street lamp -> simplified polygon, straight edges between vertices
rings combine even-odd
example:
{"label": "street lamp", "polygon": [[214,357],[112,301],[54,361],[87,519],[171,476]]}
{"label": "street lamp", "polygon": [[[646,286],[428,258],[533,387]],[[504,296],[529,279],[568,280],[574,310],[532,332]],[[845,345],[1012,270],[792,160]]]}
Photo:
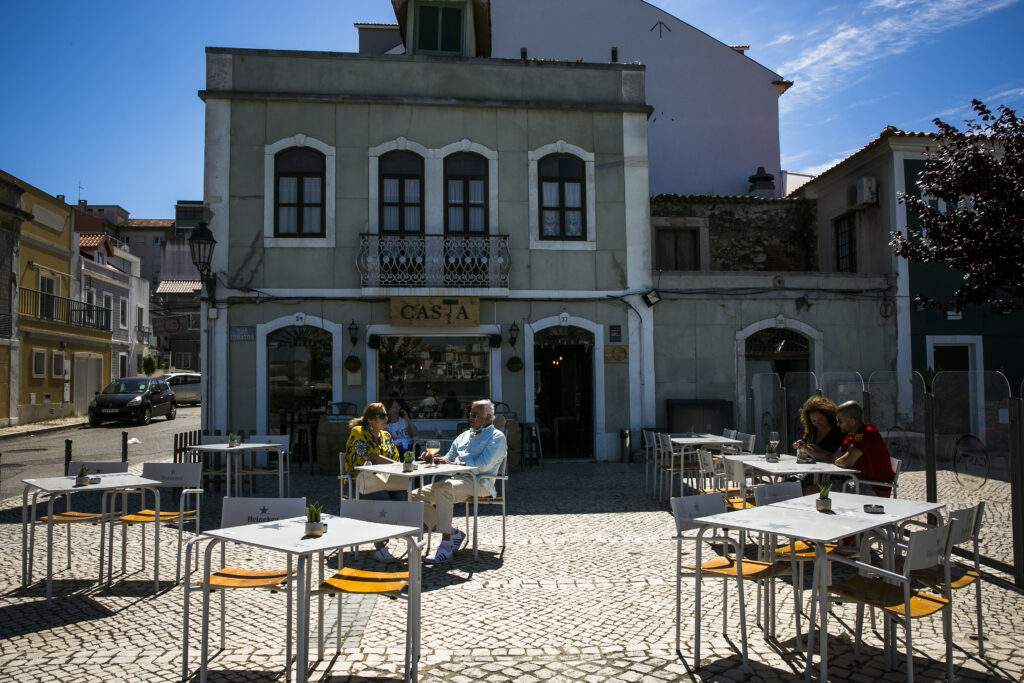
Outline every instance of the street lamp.
{"label": "street lamp", "polygon": [[216,284],[216,279],[211,272],[212,255],[216,244],[213,234],[209,229],[206,222],[200,222],[197,227],[193,229],[188,241],[192,261],[199,272],[202,284],[206,287],[209,301],[214,301]]}

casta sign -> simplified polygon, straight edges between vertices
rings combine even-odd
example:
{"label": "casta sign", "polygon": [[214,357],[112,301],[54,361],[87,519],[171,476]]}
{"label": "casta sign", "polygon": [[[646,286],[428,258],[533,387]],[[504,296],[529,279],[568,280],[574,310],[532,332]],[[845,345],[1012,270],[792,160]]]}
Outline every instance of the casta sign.
{"label": "casta sign", "polygon": [[390,310],[391,324],[395,326],[420,326],[424,327],[435,326],[474,327],[479,326],[479,297],[393,297],[390,302]]}

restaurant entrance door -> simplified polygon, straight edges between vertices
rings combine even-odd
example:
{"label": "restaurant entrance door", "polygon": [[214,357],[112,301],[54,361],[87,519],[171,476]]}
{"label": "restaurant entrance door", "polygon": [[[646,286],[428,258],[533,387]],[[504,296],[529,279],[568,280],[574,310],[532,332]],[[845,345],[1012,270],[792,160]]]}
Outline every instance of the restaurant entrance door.
{"label": "restaurant entrance door", "polygon": [[594,456],[593,333],[575,326],[553,326],[537,332],[534,337],[535,417],[540,432],[545,458],[590,458]]}

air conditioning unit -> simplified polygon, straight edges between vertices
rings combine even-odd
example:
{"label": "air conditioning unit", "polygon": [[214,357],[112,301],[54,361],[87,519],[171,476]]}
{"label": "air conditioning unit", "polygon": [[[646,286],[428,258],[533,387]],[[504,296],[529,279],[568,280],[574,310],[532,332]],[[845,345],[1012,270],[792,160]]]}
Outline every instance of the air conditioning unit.
{"label": "air conditioning unit", "polygon": [[860,209],[870,206],[878,206],[877,184],[875,177],[862,177],[847,188],[847,209]]}

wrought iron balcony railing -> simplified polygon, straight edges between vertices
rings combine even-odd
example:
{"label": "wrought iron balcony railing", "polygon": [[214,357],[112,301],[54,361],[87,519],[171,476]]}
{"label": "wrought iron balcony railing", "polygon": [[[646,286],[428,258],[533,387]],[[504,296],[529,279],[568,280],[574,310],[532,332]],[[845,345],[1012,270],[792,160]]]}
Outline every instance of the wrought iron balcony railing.
{"label": "wrought iron balcony railing", "polygon": [[35,290],[21,288],[19,298],[19,312],[20,316],[98,330],[110,330],[111,309]]}
{"label": "wrought iron balcony railing", "polygon": [[136,341],[143,344],[149,344],[151,337],[151,332],[149,328],[141,326],[136,328]]}
{"label": "wrought iron balcony railing", "polygon": [[507,235],[466,236],[434,235],[396,235],[362,234],[356,260],[362,287],[450,287],[507,288],[511,264]]}

